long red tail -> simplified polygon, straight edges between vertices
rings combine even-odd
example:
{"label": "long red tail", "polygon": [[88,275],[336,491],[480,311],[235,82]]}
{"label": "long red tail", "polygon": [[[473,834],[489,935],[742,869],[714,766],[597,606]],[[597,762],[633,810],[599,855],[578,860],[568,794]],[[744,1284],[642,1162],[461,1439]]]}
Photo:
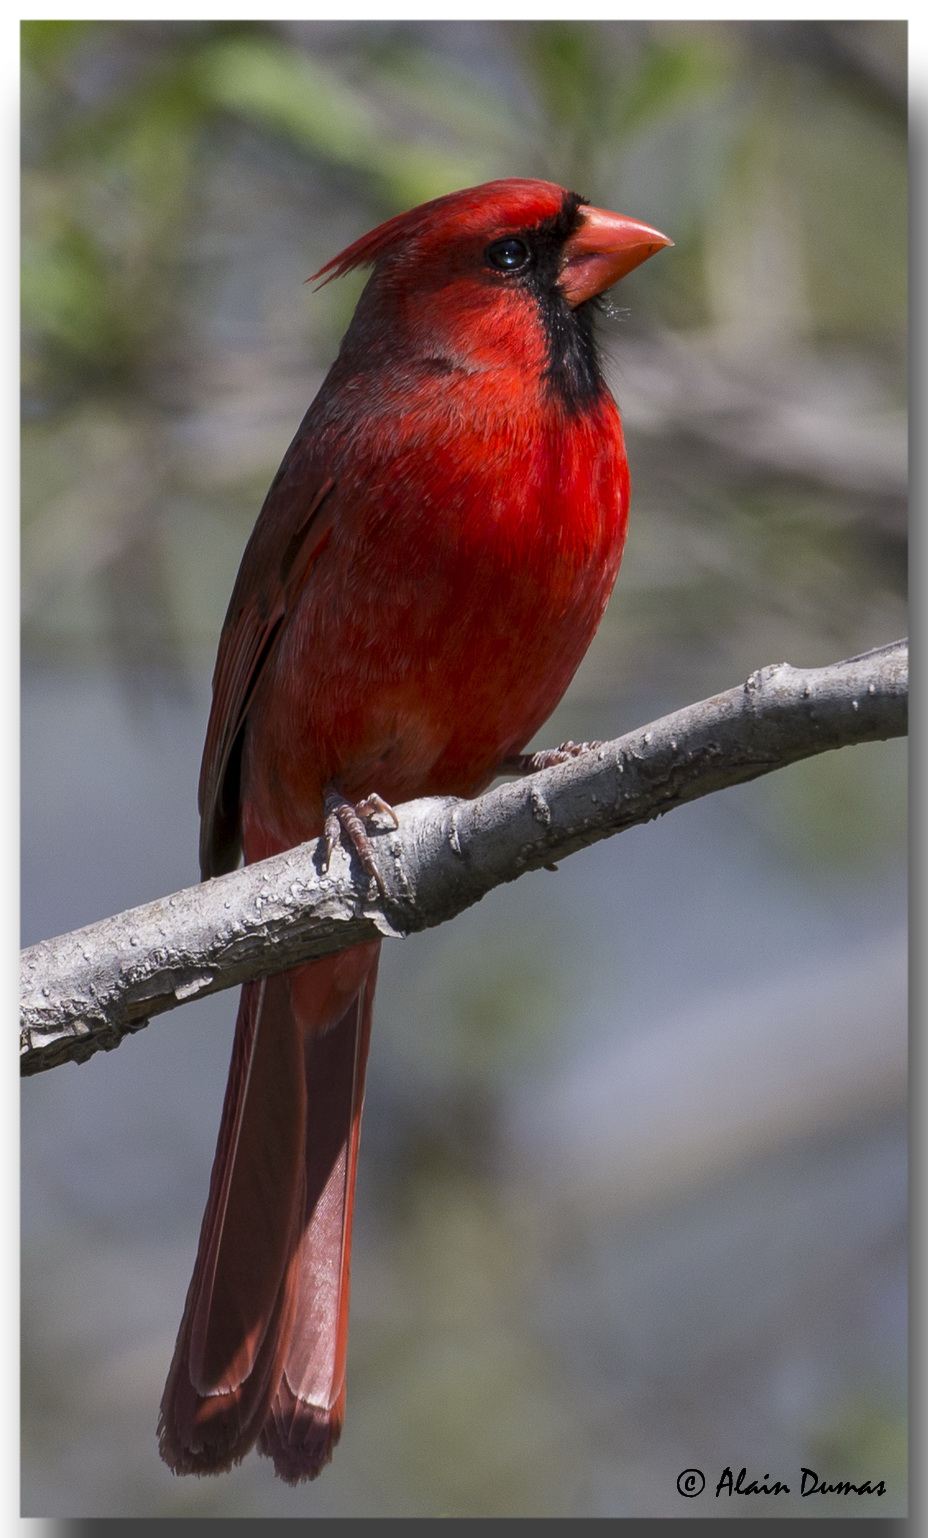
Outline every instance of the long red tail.
{"label": "long red tail", "polygon": [[229,1469],[255,1445],[274,1460],[278,1474],[292,1482],[316,1476],[329,1460],[340,1433],[344,1410],[351,1226],[365,1072],[379,944],[373,944],[243,987],[216,1155],[194,1272],[162,1401],[159,1437],[162,1458],[178,1473],[218,1473]]}

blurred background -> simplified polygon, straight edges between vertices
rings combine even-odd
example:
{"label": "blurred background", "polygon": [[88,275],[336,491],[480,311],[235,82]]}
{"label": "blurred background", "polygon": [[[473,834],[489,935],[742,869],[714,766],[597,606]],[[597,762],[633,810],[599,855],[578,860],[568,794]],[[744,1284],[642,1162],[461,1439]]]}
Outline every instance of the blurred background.
{"label": "blurred background", "polygon": [[[906,32],[904,22],[39,22],[24,23],[23,942],[57,934],[196,881],[196,780],[217,636],[242,549],[272,475],[339,342],[363,278],[304,288],[305,277],[379,220],[418,201],[499,175],[548,177],[665,230],[677,244],[612,292],[601,334],[625,424],[635,491],[627,557],[598,640],[540,742],[616,734],[737,683],[764,663],[828,664],[906,633]],[[348,1423],[333,1465],[315,1485],[289,1490],[257,1456],[221,1480],[177,1480],[158,1460],[155,1425],[205,1200],[236,1008],[231,994],[176,1011],[111,1053],[23,1086],[23,1515],[51,1517],[430,1516],[706,1516],[711,1498],[681,1500],[676,1475],[698,1466],[712,1489],[726,1465],[797,1486],[803,1463],[828,1480],[885,1480],[885,1498],[777,1497],[776,1515],[901,1514],[905,1509],[905,756],[899,741],[836,753],[704,801],[495,893],[449,927],[384,949],[357,1200]]]}

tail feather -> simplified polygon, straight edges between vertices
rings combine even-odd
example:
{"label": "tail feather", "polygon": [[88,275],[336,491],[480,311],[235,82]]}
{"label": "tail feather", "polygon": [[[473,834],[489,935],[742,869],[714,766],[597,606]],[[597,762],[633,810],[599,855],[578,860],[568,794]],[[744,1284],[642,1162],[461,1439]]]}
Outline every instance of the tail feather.
{"label": "tail feather", "polygon": [[295,1315],[284,1366],[259,1443],[259,1451],[272,1458],[279,1476],[291,1482],[318,1474],[331,1457],[341,1431],[345,1399],[345,1372],[350,1284],[350,1242],[363,1096],[377,960],[337,1029],[305,1037],[306,1083],[327,1085],[327,1097],[306,1148],[306,1222],[294,1262]]}
{"label": "tail feather", "polygon": [[329,1459],[339,1434],[343,1411],[352,1207],[372,1001],[379,946],[366,947],[243,987],[228,1086],[197,1259],[162,1403],[159,1436],[161,1455],[176,1473],[220,1473],[239,1461],[257,1441],[286,1480],[314,1477]]}

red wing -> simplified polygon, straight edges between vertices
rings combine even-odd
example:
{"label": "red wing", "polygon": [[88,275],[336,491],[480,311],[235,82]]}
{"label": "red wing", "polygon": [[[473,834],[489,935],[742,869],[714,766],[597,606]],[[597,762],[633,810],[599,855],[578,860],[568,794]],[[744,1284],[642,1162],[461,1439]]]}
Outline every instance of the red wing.
{"label": "red wing", "polygon": [[222,630],[213,680],[213,696],[200,773],[199,804],[201,818],[200,861],[203,879],[235,868],[240,855],[239,765],[242,729],[258,678],[331,526],[334,504],[322,509],[335,484],[331,476],[309,467],[298,450],[287,457],[272,486],[245,551]]}

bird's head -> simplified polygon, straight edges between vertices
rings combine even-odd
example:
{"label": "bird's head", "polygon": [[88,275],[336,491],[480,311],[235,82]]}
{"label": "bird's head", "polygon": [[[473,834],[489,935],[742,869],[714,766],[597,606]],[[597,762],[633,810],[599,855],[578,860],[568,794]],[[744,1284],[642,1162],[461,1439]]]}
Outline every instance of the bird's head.
{"label": "bird's head", "polygon": [[577,351],[586,353],[596,375],[589,302],[672,241],[662,233],[638,221],[590,206],[582,197],[550,182],[509,178],[452,193],[394,217],[358,240],[314,275],[326,282],[358,267],[372,266],[373,272],[346,341],[354,356],[375,341],[400,353],[445,359],[451,366],[473,370],[514,367],[567,383],[568,394],[576,394],[589,370]]}

